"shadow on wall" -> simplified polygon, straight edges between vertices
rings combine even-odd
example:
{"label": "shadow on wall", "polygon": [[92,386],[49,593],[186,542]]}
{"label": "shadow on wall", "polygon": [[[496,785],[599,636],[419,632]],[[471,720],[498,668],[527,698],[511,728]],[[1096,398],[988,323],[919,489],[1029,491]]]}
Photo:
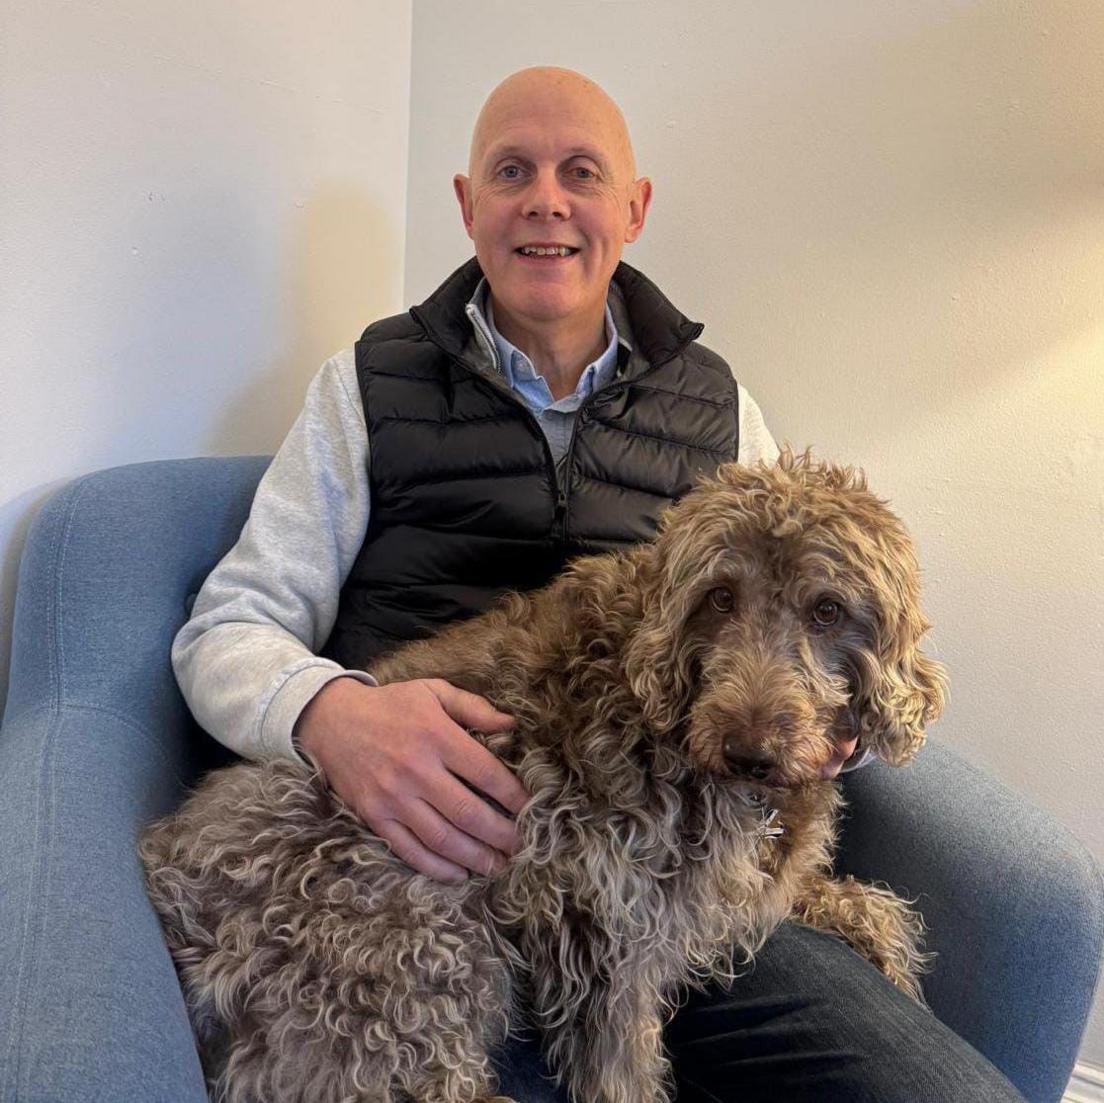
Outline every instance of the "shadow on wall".
{"label": "shadow on wall", "polygon": [[[205,439],[205,454],[272,452],[299,412],[307,385],[327,358],[353,344],[367,325],[400,310],[403,277],[400,235],[381,207],[353,188],[333,184],[303,204],[303,218],[296,223],[295,263],[291,266],[284,301],[287,317],[292,318],[286,346],[277,350],[271,364],[263,373],[255,373],[220,409]],[[268,429],[274,420],[282,427],[277,434]]]}
{"label": "shadow on wall", "polygon": [[97,385],[85,387],[88,411],[80,452],[89,463],[78,470],[130,461],[201,454],[241,454],[274,451],[298,413],[308,383],[326,358],[354,340],[369,321],[395,310],[400,299],[402,254],[398,231],[377,202],[353,186],[323,183],[311,197],[298,202],[288,195],[285,210],[262,217],[237,194],[211,189],[189,195],[186,211],[161,211],[160,255],[149,260],[141,282],[132,285],[125,302],[113,301],[117,315],[103,324],[108,362],[87,365]]}
{"label": "shadow on wall", "polygon": [[[32,487],[0,506],[0,711],[6,701],[18,566],[28,530],[37,511],[52,493],[80,474],[124,463],[191,456],[274,452],[299,411],[307,385],[325,359],[354,341],[367,324],[398,309],[402,284],[400,236],[379,206],[354,188],[335,183],[302,204],[301,216],[287,222],[289,247],[283,250],[276,227],[257,223],[233,196],[190,196],[188,215],[179,218],[157,262],[140,283],[141,296],[120,296],[117,315],[101,320],[103,337],[82,367],[85,377],[76,384],[87,392],[75,446],[64,459],[65,476]],[[226,228],[233,226],[240,236],[227,242]]]}

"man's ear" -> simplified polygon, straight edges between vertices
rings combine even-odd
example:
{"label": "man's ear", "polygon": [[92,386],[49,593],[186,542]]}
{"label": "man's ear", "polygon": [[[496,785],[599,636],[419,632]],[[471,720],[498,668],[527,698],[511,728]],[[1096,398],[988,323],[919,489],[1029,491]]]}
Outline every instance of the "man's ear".
{"label": "man's ear", "polygon": [[460,206],[464,225],[469,238],[473,237],[472,230],[473,215],[471,178],[458,173],[453,179],[454,191]]}
{"label": "man's ear", "polygon": [[631,188],[629,205],[630,219],[625,235],[625,243],[633,243],[643,230],[647,214],[652,198],[652,186],[649,178],[643,176],[632,183]]}

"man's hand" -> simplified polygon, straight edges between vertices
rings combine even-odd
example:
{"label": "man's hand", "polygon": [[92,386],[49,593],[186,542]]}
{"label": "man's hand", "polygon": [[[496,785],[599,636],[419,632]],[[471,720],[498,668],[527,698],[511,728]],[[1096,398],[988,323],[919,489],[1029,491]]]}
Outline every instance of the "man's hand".
{"label": "man's hand", "polygon": [[510,769],[469,734],[465,727],[493,733],[510,729],[515,721],[482,698],[436,678],[371,687],[344,676],[326,684],[304,709],[294,729],[298,745],[320,766],[330,787],[375,833],[390,843],[395,854],[416,870],[440,881],[463,882],[470,871],[491,875],[500,872],[518,843],[514,824],[458,779],[463,778],[516,815],[530,796]]}

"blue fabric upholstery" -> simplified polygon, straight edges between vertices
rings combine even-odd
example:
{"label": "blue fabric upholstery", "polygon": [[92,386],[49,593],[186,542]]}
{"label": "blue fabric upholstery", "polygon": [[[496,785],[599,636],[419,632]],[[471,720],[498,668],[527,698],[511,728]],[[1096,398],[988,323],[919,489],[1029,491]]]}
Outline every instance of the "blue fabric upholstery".
{"label": "blue fabric upholstery", "polygon": [[[171,641],[205,575],[236,538],[267,460],[261,456],[138,464],[90,475],[61,490],[40,512],[29,535],[18,582],[10,686],[0,743],[0,1103],[91,1100],[200,1101],[206,1097],[179,988],[142,885],[133,845],[141,824],[171,808],[201,772],[229,756],[196,729],[174,683],[168,659]],[[843,835],[840,867],[918,897],[940,957],[926,987],[935,1013],[994,1062],[1033,1103],[1054,1103],[1062,1094],[1088,1013],[1104,935],[1104,904],[1099,871],[1079,843],[1052,818],[1033,808],[935,740],[910,769],[896,771],[877,765],[847,778],[851,810]]]}
{"label": "blue fabric upholstery", "polygon": [[842,837],[837,868],[865,880],[882,881],[916,902],[928,925],[927,947],[939,956],[923,987],[935,1014],[1003,1071],[1029,1100],[1059,1100],[1067,1085],[1092,1003],[1104,938],[1104,895],[1099,868],[1083,845],[1053,817],[1039,810],[933,737],[910,768],[893,769],[879,762],[847,776],[845,787],[850,806]]}

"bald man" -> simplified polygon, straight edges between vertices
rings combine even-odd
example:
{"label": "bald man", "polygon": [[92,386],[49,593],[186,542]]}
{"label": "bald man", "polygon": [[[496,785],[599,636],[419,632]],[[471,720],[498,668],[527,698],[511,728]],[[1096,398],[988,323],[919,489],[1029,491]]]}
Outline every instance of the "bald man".
{"label": "bald man", "polygon": [[[375,656],[457,617],[474,614],[504,590],[539,587],[575,555],[650,539],[662,509],[725,459],[749,463],[778,454],[757,407],[719,357],[695,343],[701,327],[684,318],[649,280],[620,262],[623,248],[642,232],[651,198],[651,182],[637,177],[628,129],[618,107],[594,82],[569,70],[541,67],[515,73],[492,91],[473,129],[468,175],[456,175],[453,188],[477,254],[418,307],[369,327],[355,346],[327,362],[311,385],[304,410],[263,479],[240,541],[206,582],[172,652],[177,678],[196,717],[209,732],[246,758],[307,753],[334,789],[411,866],[443,881],[499,871],[517,843],[512,818],[528,797],[512,773],[464,730],[511,724],[484,700],[438,680],[377,687],[360,669]],[[473,785],[502,808],[473,797]]]}
{"label": "bald man", "polygon": [[[723,461],[751,463],[778,455],[757,407],[721,358],[696,342],[703,327],[686,319],[647,278],[621,261],[622,250],[644,230],[653,186],[637,174],[628,130],[617,106],[594,82],[569,70],[541,67],[514,74],[492,91],[474,127],[468,170],[452,182],[476,254],[417,308],[369,326],[354,347],[327,361],[311,385],[305,408],[263,479],[239,542],[207,580],[173,648],[174,669],[198,722],[246,758],[306,755],[345,802],[413,868],[443,881],[499,872],[517,844],[513,818],[529,797],[511,771],[466,732],[508,728],[513,720],[462,688],[434,679],[378,687],[361,669],[374,657],[453,619],[476,614],[504,590],[540,587],[575,556],[651,539],[661,510]],[[731,993],[709,990],[677,1016],[668,1034],[683,1100],[1002,1100],[1019,1098],[984,1060],[902,996],[840,942],[804,928],[785,926]],[[532,1046],[512,1044],[500,1056],[505,1088],[521,1100],[555,1099]]]}

